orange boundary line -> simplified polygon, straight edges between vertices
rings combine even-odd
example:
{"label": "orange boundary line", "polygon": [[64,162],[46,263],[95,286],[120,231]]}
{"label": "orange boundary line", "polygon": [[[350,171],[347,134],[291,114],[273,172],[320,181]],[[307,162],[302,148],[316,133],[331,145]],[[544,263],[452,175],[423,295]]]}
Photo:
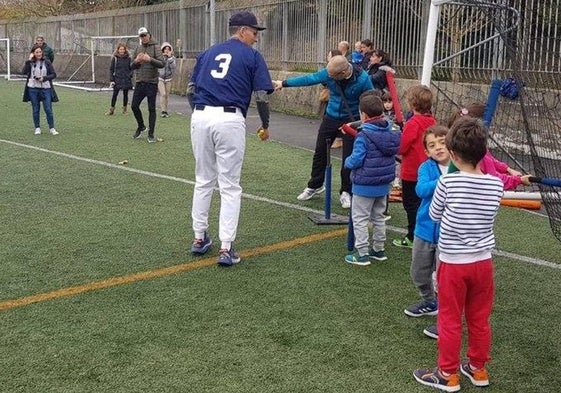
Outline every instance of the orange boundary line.
{"label": "orange boundary line", "polygon": [[[92,291],[99,290],[144,280],[152,279],[176,274],[214,265],[216,262],[216,257],[202,259],[192,262],[127,275],[114,277],[77,286],[64,288],[52,291],[24,297],[16,299],[0,302],[0,311],[3,311],[25,306],[36,303],[77,295]],[[257,248],[250,249],[241,253],[243,258],[250,258],[269,253],[288,249],[303,245],[341,236],[347,234],[347,228],[333,231],[311,235]]]}

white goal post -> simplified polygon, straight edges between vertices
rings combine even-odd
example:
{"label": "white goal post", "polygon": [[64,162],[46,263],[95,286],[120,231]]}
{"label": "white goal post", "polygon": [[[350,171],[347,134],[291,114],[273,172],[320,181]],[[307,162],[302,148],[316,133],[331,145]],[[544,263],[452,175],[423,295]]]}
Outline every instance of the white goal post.
{"label": "white goal post", "polygon": [[[10,65],[11,58],[10,57],[10,38],[0,38],[0,75],[4,77],[9,80],[11,74]],[[3,50],[4,46],[6,48],[4,52]],[[1,44],[4,43],[4,45]]]}
{"label": "white goal post", "polygon": [[12,74],[11,65],[12,62],[11,53],[13,49],[12,46],[12,41],[8,38],[0,38],[0,76],[1,76],[8,80],[20,80],[22,77],[14,77]]}
{"label": "white goal post", "polygon": [[[87,90],[103,90],[108,89],[101,87],[91,87],[91,86],[100,84],[99,78],[96,78],[96,56],[112,56],[118,43],[122,42],[126,44],[128,49],[133,50],[132,46],[137,44],[138,36],[128,35],[122,36],[95,36],[85,37],[74,42],[76,52],[80,52],[84,55],[84,49],[87,56],[79,65],[74,63],[71,75],[63,81],[59,81],[54,84],[58,85]],[[82,79],[75,79],[76,75],[82,75]],[[88,79],[83,77],[90,74],[89,81]],[[107,69],[102,72],[108,72]]]}
{"label": "white goal post", "polygon": [[94,56],[101,54],[106,54],[104,50],[108,48],[103,48],[103,41],[110,43],[110,54],[112,54],[116,47],[119,42],[123,42],[128,43],[130,39],[138,39],[138,36],[131,35],[127,36],[91,36],[91,48],[92,70],[92,79],[94,84],[96,82],[95,77],[95,65]]}

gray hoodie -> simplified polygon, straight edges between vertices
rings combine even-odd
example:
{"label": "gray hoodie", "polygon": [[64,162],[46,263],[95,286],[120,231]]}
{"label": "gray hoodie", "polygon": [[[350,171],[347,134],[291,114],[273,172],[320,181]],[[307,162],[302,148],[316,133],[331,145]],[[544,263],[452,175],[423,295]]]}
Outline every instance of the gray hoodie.
{"label": "gray hoodie", "polygon": [[165,47],[169,47],[171,49],[171,53],[169,57],[167,55],[163,54],[165,65],[164,67],[159,69],[159,79],[166,82],[170,81],[173,77],[174,71],[176,67],[176,59],[173,53],[173,48],[170,43],[164,42],[161,46],[162,54]]}

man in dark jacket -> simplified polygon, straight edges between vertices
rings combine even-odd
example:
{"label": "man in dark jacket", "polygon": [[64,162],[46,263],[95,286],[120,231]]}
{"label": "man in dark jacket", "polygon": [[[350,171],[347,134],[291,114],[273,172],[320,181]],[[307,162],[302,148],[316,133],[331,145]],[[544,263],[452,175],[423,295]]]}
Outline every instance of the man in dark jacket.
{"label": "man in dark jacket", "polygon": [[148,143],[154,143],[157,141],[155,137],[156,109],[156,97],[158,89],[158,68],[163,68],[165,64],[162,53],[157,42],[152,39],[151,35],[146,27],[141,27],[138,32],[140,40],[140,44],[135,50],[132,58],[131,69],[135,70],[136,82],[131,105],[131,109],[137,122],[137,129],[132,138],[139,139],[142,133],[146,128],[140,108],[141,101],[146,97],[148,101],[149,118]]}
{"label": "man in dark jacket", "polygon": [[47,59],[52,63],[53,63],[54,59],[54,53],[51,47],[49,47],[47,43],[45,41],[43,36],[39,34],[36,38],[35,44],[41,47],[43,53],[43,57]]}

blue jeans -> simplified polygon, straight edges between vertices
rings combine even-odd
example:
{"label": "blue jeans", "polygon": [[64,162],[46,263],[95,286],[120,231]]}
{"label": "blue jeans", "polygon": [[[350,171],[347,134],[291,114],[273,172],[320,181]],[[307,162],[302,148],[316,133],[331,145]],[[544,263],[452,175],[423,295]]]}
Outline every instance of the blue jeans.
{"label": "blue jeans", "polygon": [[40,128],[40,102],[43,101],[43,108],[48,122],[49,128],[54,128],[54,121],[52,109],[52,98],[51,89],[33,88],[28,89],[29,96],[32,106],[33,121],[35,128]]}

